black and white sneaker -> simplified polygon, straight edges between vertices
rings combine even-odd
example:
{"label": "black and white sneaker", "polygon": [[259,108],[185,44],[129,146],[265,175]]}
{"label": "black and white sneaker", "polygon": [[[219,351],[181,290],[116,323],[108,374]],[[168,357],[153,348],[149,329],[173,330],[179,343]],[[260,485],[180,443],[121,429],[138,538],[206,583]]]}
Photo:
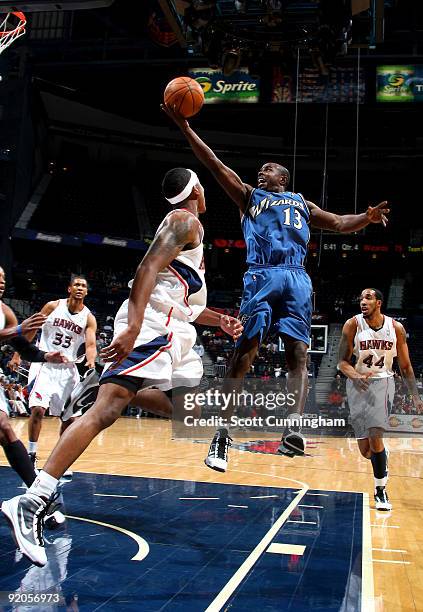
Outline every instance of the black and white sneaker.
{"label": "black and white sneaker", "polygon": [[224,472],[227,470],[228,462],[228,452],[232,441],[226,428],[220,428],[216,432],[210,445],[208,454],[205,460],[205,464],[212,469],[220,472]]}
{"label": "black and white sneaker", "polygon": [[51,498],[44,520],[44,527],[50,530],[54,530],[59,528],[66,521],[66,517],[61,510],[64,510],[63,496],[61,492],[56,492]]}
{"label": "black and white sneaker", "polygon": [[25,493],[27,494],[15,497],[2,503],[1,509],[10,523],[17,544],[22,553],[33,563],[38,566],[43,567],[47,562],[47,556],[44,548],[43,529],[43,520],[48,508],[49,504],[40,497],[32,493]]}
{"label": "black and white sneaker", "polygon": [[277,451],[278,453],[289,457],[300,456],[305,456],[306,439],[298,432],[289,431],[288,433],[284,433],[281,439],[281,443]]}
{"label": "black and white sneaker", "polygon": [[388,511],[392,510],[392,505],[389,501],[385,486],[377,486],[375,489],[374,497],[376,505],[376,510]]}

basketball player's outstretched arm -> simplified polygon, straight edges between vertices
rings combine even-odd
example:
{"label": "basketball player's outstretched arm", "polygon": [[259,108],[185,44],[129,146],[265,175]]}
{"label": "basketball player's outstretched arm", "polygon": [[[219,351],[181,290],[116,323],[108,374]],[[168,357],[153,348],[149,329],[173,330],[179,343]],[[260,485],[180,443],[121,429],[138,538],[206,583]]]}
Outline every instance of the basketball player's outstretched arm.
{"label": "basketball player's outstretched arm", "polygon": [[128,310],[128,328],[116,336],[110,345],[101,351],[102,358],[106,361],[111,361],[118,363],[124,360],[132,350],[142,324],[145,310],[156,281],[157,274],[171,263],[178,255],[186,245],[190,245],[194,248],[200,243],[199,236],[199,221],[188,212],[182,210],[175,212],[166,219],[164,225],[153,241],[150,247],[137,269],[129,297]]}
{"label": "basketball player's outstretched arm", "polygon": [[38,329],[40,329],[46,320],[46,316],[41,313],[37,313],[22,322],[19,329],[17,328],[18,324],[17,318],[11,309],[5,304],[3,304],[3,309],[6,324],[4,329],[0,330],[0,340],[6,340],[21,335],[27,336],[32,335],[32,339],[34,337]]}
{"label": "basketball player's outstretched arm", "polygon": [[391,211],[387,207],[387,202],[383,201],[374,207],[369,206],[366,212],[359,214],[339,215],[325,211],[320,208],[312,202],[307,202],[310,209],[310,224],[314,227],[334,231],[340,233],[349,233],[357,231],[372,223],[381,223],[385,228],[388,220],[386,215]]}
{"label": "basketball player's outstretched arm", "polygon": [[41,351],[35,346],[30,343],[25,336],[26,333],[39,329],[43,324],[46,317],[38,312],[21,323],[19,332],[17,318],[12,310],[7,305],[3,304],[3,310],[5,317],[5,328],[0,331],[0,339],[9,341],[18,354],[28,361],[37,362],[64,363],[67,360],[58,352],[47,352]]}
{"label": "basketball player's outstretched arm", "polygon": [[85,332],[85,342],[86,348],[85,352],[86,356],[86,366],[89,368],[94,368],[95,364],[95,359],[97,354],[96,343],[96,335],[97,325],[96,318],[90,313],[87,319],[87,324]]}
{"label": "basketball player's outstretched arm", "polygon": [[339,348],[338,361],[337,368],[348,378],[354,381],[360,390],[366,390],[368,387],[368,383],[366,379],[371,375],[370,371],[368,375],[359,374],[351,364],[351,360],[353,353],[354,340],[357,329],[356,319],[354,317],[348,320],[347,320],[343,327]]}
{"label": "basketball player's outstretched arm", "polygon": [[423,402],[420,397],[416,382],[414,373],[409,354],[405,330],[402,324],[397,321],[394,321],[394,327],[396,332],[397,344],[397,354],[398,364],[403,378],[407,385],[409,392],[412,396],[414,405],[419,414],[423,413]]}
{"label": "basketball player's outstretched arm", "polygon": [[[17,336],[19,330],[17,329],[18,321],[13,311],[4,303],[3,308],[6,320],[6,325],[4,329],[0,331],[0,339],[6,340]],[[37,313],[22,323],[20,328],[23,335],[35,333],[41,327],[45,320],[45,316]],[[19,352],[15,351],[8,363],[8,368],[12,371],[16,371],[20,365],[21,359]],[[36,329],[33,333],[31,329]]]}
{"label": "basketball player's outstretched arm", "polygon": [[[39,314],[44,316],[44,322],[51,312],[58,306],[59,300],[55,300],[47,303],[43,306]],[[33,327],[29,332],[23,332],[29,342],[32,342],[38,330],[42,325],[37,328]]]}
{"label": "basketball player's outstretched arm", "polygon": [[221,186],[243,213],[247,206],[250,194],[253,188],[249,185],[245,184],[237,174],[220,160],[211,149],[192,129],[186,119],[176,113],[169,107],[162,105],[161,108],[177,125],[187,140],[197,158],[213,175]]}

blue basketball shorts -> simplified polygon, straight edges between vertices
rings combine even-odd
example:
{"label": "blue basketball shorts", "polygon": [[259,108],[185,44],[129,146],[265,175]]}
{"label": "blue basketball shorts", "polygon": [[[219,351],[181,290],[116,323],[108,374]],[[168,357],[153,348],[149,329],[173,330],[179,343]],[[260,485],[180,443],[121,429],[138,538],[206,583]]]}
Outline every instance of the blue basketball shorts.
{"label": "blue basketball shorts", "polygon": [[302,266],[286,265],[270,267],[251,266],[244,276],[244,289],[239,316],[244,326],[243,334],[236,344],[238,345],[245,339],[251,339],[259,334],[261,342],[270,330],[275,333],[288,335],[309,345],[312,309],[312,286],[310,278]]}

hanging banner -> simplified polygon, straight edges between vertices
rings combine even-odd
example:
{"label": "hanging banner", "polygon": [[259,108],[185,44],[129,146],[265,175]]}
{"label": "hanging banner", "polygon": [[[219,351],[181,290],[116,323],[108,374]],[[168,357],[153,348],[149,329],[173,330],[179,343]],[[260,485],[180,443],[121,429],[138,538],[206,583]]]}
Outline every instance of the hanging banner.
{"label": "hanging banner", "polygon": [[58,244],[81,247],[83,243],[102,246],[110,246],[137,250],[147,252],[149,244],[141,240],[118,238],[104,236],[96,234],[83,234],[76,236],[61,234],[56,234],[29,229],[25,229],[15,228],[11,237],[16,238],[49,242],[54,244]]}
{"label": "hanging banner", "polygon": [[251,77],[246,68],[240,68],[229,76],[224,76],[222,71],[205,68],[198,68],[189,70],[189,76],[199,82],[203,89],[205,97],[205,103],[258,103],[260,94],[260,79]]}
{"label": "hanging banner", "polygon": [[381,66],[377,67],[377,75],[376,98],[378,102],[423,102],[423,65],[393,65],[391,66]]}

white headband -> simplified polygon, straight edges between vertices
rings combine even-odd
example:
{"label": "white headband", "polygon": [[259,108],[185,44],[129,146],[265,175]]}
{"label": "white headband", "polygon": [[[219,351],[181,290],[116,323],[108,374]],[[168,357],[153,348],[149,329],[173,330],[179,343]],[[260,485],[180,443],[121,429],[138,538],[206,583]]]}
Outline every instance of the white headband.
{"label": "white headband", "polygon": [[189,169],[188,170],[191,176],[185,188],[177,195],[171,198],[166,198],[167,201],[172,205],[178,204],[188,198],[193,188],[199,181],[198,177],[196,173]]}

